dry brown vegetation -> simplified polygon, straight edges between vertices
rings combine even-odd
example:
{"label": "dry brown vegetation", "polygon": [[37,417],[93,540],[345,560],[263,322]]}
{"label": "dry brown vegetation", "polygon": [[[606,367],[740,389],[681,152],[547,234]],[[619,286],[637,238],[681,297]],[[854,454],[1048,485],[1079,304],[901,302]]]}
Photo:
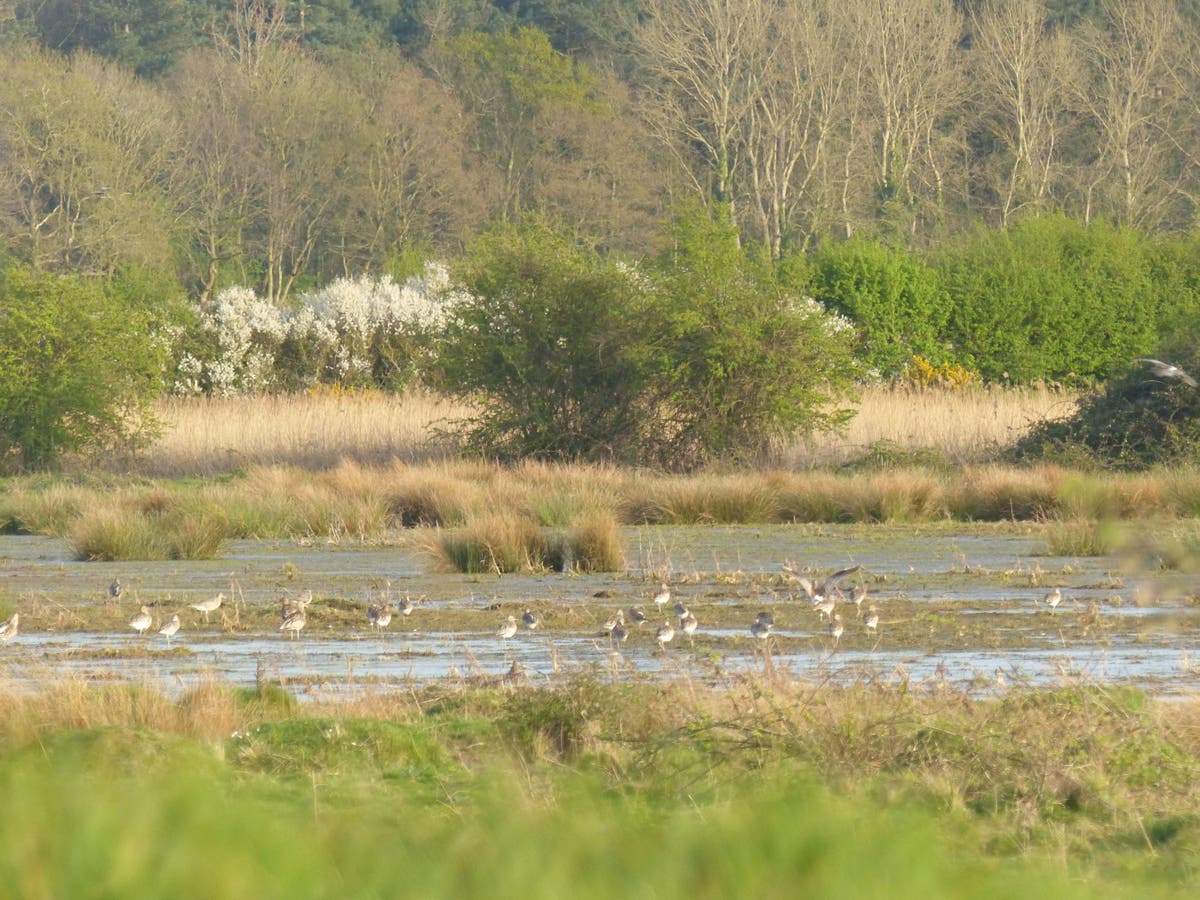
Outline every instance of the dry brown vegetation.
{"label": "dry brown vegetation", "polygon": [[[469,418],[471,407],[428,393],[320,392],[313,394],[256,397],[174,398],[161,401],[157,410],[165,426],[162,437],[136,460],[116,460],[114,467],[153,477],[220,474],[258,466],[296,466],[323,470],[346,460],[375,466],[396,459],[415,462],[444,458],[447,450],[437,433],[455,420]],[[939,459],[957,464],[985,461],[1026,433],[1033,424],[1045,418],[1069,415],[1075,408],[1075,394],[1043,387],[1016,388],[912,389],[877,386],[864,389],[856,416],[843,434],[824,434],[778,446],[771,465],[796,470],[841,465],[861,458],[883,445],[903,451],[932,451]]]}

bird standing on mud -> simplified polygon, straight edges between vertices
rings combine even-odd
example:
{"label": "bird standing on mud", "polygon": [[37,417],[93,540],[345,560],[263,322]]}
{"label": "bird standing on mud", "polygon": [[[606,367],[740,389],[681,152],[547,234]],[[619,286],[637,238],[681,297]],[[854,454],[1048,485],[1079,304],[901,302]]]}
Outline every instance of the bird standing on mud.
{"label": "bird standing on mud", "polygon": [[675,630],[669,620],[657,629],[655,637],[660,649],[665,651],[665,645],[671,641],[675,635]]}
{"label": "bird standing on mud", "polygon": [[385,629],[390,624],[392,617],[392,610],[390,606],[383,604],[371,604],[368,608],[368,621],[371,627],[381,630]]}
{"label": "bird standing on mud", "polygon": [[147,606],[142,605],[139,613],[129,621],[129,626],[140,634],[144,634],[151,626],[153,621],[151,614]]}
{"label": "bird standing on mud", "polygon": [[207,625],[209,613],[215,611],[220,608],[225,599],[223,592],[212,597],[190,604],[190,608],[203,613],[205,622]]}

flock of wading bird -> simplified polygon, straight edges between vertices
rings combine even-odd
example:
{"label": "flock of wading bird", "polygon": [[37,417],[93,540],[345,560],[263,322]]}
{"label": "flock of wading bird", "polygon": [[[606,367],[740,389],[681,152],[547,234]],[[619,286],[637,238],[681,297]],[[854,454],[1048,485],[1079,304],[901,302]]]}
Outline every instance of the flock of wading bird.
{"label": "flock of wading bird", "polygon": [[[866,633],[878,636],[880,621],[879,608],[873,604],[863,610],[868,588],[860,581],[846,594],[838,582],[863,570],[861,564],[841,569],[821,579],[810,577],[790,562],[781,567],[788,580],[799,588],[827,626],[834,650],[845,631],[845,621],[837,609],[839,604],[852,605]],[[673,597],[670,584],[664,581],[652,599],[656,612],[666,620],[655,630],[654,639],[661,652],[681,633],[694,645],[694,636],[699,627],[699,620],[682,600],[677,598],[672,608],[678,627],[664,614]],[[629,639],[631,626],[640,629],[650,622],[642,605],[635,605],[625,609],[618,609],[603,623],[601,635],[607,637],[614,652]],[[374,632],[387,629],[396,613],[408,618],[417,606],[409,595],[393,600],[390,584],[380,599],[368,604],[367,624]],[[313,600],[313,591],[304,591],[296,601],[285,597],[281,601],[279,630],[296,639],[307,623],[307,609]],[[533,632],[543,624],[539,615],[526,607],[519,621],[515,615],[508,615],[494,634],[507,644],[522,627]],[[764,609],[749,626],[750,634],[767,649],[775,624],[774,613]],[[226,597],[223,592],[187,605],[191,609],[203,614],[205,623],[209,622],[209,615],[221,609]],[[142,636],[154,627],[154,619],[149,606],[143,605],[128,623],[130,628]],[[156,630],[169,644],[183,624],[177,611]],[[7,642],[19,635],[19,614],[15,613],[0,625],[0,641]],[[120,579],[114,579],[107,591],[109,600],[120,601],[126,593]],[[1042,600],[1050,610],[1056,609],[1062,600],[1060,588],[1054,588]]]}

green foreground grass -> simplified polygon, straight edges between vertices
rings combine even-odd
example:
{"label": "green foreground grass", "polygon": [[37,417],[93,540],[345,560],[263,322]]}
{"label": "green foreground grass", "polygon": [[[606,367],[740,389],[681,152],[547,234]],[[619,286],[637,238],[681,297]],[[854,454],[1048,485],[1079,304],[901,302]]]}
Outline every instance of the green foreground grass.
{"label": "green foreground grass", "polygon": [[1000,897],[1191,896],[1200,882],[1200,786],[1200,703],[1161,705],[1134,691],[1085,688],[977,699],[946,691],[923,695],[877,685],[843,689],[789,682],[743,681],[717,690],[689,683],[612,685],[581,676],[556,687],[455,685],[302,708],[276,688],[245,692],[208,684],[174,702],[147,690],[62,683],[34,696],[5,690],[0,715],[0,784],[9,814],[0,818],[0,882],[8,895],[26,897],[683,897]]}

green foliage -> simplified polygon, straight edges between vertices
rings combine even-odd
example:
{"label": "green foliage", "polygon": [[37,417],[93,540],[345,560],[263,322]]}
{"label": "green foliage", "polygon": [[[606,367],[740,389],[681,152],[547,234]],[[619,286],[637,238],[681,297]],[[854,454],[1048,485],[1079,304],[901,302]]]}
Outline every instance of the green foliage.
{"label": "green foliage", "polygon": [[449,390],[478,401],[482,409],[469,437],[473,449],[504,458],[527,456],[552,459],[636,458],[648,413],[645,407],[648,316],[643,290],[632,272],[555,232],[543,222],[530,219],[518,227],[505,227],[478,241],[457,275],[470,295],[456,305],[438,355]]}
{"label": "green foliage", "polygon": [[867,366],[890,378],[902,374],[907,363],[914,356],[924,357],[938,366],[949,359],[944,341],[945,327],[950,315],[950,298],[940,286],[936,274],[917,257],[864,237],[856,237],[843,242],[826,244],[816,252],[811,264],[810,291],[816,299],[846,316],[855,324],[860,336],[858,350]]}
{"label": "green foliage", "polygon": [[777,436],[842,423],[845,413],[825,409],[851,383],[850,328],[783,289],[771,266],[745,255],[731,226],[716,223],[703,212],[678,220],[674,248],[644,274],[618,263],[532,219],[490,235],[473,249],[458,275],[469,296],[456,305],[440,351],[445,387],[480,404],[482,411],[468,437],[473,449],[503,458],[604,459],[688,468],[719,460],[760,455]]}
{"label": "green foliage", "polygon": [[153,336],[158,319],[146,311],[123,303],[98,283],[72,277],[47,275],[12,265],[0,275],[0,465],[7,467],[39,467],[53,464],[63,453],[136,447],[153,432],[155,424],[148,405],[161,388],[165,349]]}
{"label": "green foliage", "polygon": [[1087,226],[1059,214],[1025,221],[1005,231],[984,231],[934,254],[933,261],[954,304],[947,330],[957,361],[993,380],[1031,381],[1042,378],[1103,378],[1146,351],[1155,343],[1157,299],[1145,240],[1133,229],[1118,229],[1100,220]]}
{"label": "green foliage", "polygon": [[851,356],[852,329],[843,320],[827,317],[823,308],[788,291],[769,261],[757,259],[740,247],[737,230],[720,211],[691,210],[680,214],[673,225],[672,244],[653,268],[659,322],[655,329],[656,386],[666,419],[660,430],[660,462],[672,468],[694,467],[718,459],[758,457],[779,436],[839,426],[850,414],[829,407],[849,390],[857,368]]}

